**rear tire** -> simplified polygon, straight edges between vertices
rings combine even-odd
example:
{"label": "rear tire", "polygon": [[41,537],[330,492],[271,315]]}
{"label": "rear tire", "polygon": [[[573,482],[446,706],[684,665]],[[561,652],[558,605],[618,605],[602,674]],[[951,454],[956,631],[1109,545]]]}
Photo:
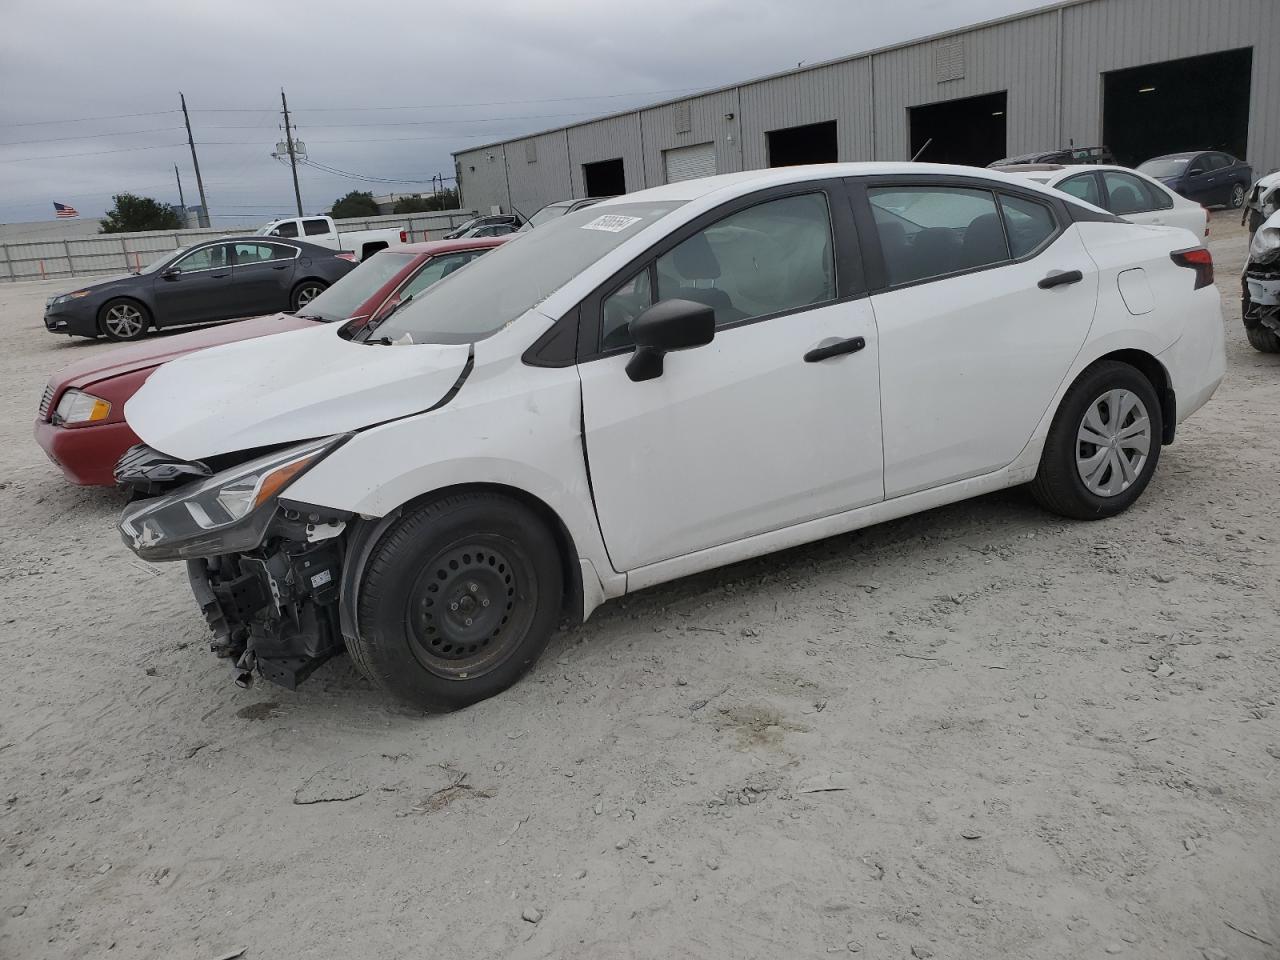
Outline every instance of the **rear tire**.
{"label": "rear tire", "polygon": [[1280,337],[1274,332],[1258,324],[1254,327],[1246,327],[1246,335],[1251,346],[1256,350],[1263,353],[1280,353]]}
{"label": "rear tire", "polygon": [[364,573],[357,604],[358,638],[347,638],[348,650],[358,669],[380,689],[432,712],[457,709],[493,696],[515,683],[533,664],[545,648],[560,619],[564,572],[553,536],[537,516],[510,498],[486,493],[465,493],[447,496],[418,507],[395,523],[374,547]]}
{"label": "rear tire", "polygon": [[326,289],[328,285],[318,280],[305,280],[297,285],[294,289],[291,296],[292,309],[296,313],[308,303]]}
{"label": "rear tire", "polygon": [[1040,505],[1050,511],[1072,519],[1093,520],[1117,515],[1137,500],[1149,482],[1158,464],[1163,433],[1162,412],[1155,389],[1142,373],[1128,364],[1105,360],[1086,370],[1067,391],[1051,426],[1031,492]]}
{"label": "rear tire", "polygon": [[108,339],[118,342],[130,342],[139,340],[145,337],[152,322],[150,315],[143,305],[133,300],[118,298],[107,302],[100,310],[98,320],[99,329]]}
{"label": "rear tire", "polygon": [[1238,209],[1242,207],[1244,203],[1246,192],[1246,186],[1241,183],[1237,183],[1232,186],[1229,198],[1229,206],[1233,209]]}

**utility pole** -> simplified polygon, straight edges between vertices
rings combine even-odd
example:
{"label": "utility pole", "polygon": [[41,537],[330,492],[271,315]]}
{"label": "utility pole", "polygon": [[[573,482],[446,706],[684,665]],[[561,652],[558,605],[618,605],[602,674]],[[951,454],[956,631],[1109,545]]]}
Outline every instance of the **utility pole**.
{"label": "utility pole", "polygon": [[181,105],[187,132],[200,199],[202,211],[197,222],[206,227],[210,226],[210,215],[200,170],[185,98],[184,94],[180,93]]}
{"label": "utility pole", "polygon": [[282,87],[281,94],[286,136],[287,149],[291,167],[298,216],[303,217],[303,208],[300,191],[297,169],[296,154],[285,93]]}
{"label": "utility pole", "polygon": [[180,203],[185,215],[186,208],[182,185],[179,169],[176,163],[174,165],[175,176],[177,183],[177,188],[179,193]]}

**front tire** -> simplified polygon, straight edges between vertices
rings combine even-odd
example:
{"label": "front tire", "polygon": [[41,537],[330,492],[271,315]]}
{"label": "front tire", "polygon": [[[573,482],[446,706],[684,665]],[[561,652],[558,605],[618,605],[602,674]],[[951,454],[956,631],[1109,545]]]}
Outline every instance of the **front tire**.
{"label": "front tire", "polygon": [[1256,350],[1263,353],[1280,353],[1280,337],[1274,332],[1258,324],[1254,327],[1246,327],[1246,335],[1251,346]]}
{"label": "front tire", "polygon": [[1159,459],[1163,431],[1162,412],[1155,389],[1142,373],[1126,363],[1106,360],[1086,370],[1065,394],[1048,435],[1037,474],[1030,487],[1034,498],[1047,510],[1073,519],[1092,520],[1115,516],[1135,503],[1151,479]]}
{"label": "front tire", "polygon": [[114,299],[106,303],[99,312],[98,323],[99,329],[108,339],[118,342],[130,342],[139,340],[145,336],[151,323],[151,319],[146,309],[138,302],[126,299]]}
{"label": "front tire", "polygon": [[360,589],[357,610],[358,637],[346,641],[355,666],[379,688],[427,710],[447,712],[493,696],[515,683],[533,664],[545,648],[560,619],[564,575],[553,536],[537,516],[510,498],[484,492],[449,495],[421,506],[401,518],[383,536],[369,557]]}
{"label": "front tire", "polygon": [[328,287],[326,283],[316,280],[305,280],[297,285],[294,289],[291,298],[292,308],[295,313],[300,310]]}
{"label": "front tire", "polygon": [[1238,209],[1242,207],[1244,203],[1246,192],[1245,184],[1237,183],[1232,186],[1229,198],[1229,206],[1233,209]]}

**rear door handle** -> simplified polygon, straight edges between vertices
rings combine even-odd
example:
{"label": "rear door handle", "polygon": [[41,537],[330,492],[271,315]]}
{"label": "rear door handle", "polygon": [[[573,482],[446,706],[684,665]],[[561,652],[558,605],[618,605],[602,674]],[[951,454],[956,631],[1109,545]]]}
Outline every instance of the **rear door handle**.
{"label": "rear door handle", "polygon": [[1080,270],[1073,270],[1071,271],[1062,271],[1051,273],[1043,278],[1038,283],[1038,287],[1042,289],[1049,289],[1060,286],[1072,284],[1082,281],[1083,275]]}
{"label": "rear door handle", "polygon": [[854,337],[824,343],[806,352],[803,360],[808,363],[818,362],[841,355],[854,353],[863,349],[866,345],[864,337]]}

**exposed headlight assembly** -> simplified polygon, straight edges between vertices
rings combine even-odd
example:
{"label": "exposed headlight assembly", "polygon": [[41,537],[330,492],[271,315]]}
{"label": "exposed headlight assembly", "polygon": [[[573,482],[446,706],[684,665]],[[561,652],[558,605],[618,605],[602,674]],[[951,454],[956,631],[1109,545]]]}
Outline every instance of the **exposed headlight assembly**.
{"label": "exposed headlight assembly", "polygon": [[136,502],[125,509],[119,525],[124,542],[141,558],[153,561],[189,559],[250,551],[260,544],[275,511],[277,495],[293,481],[347,439],[347,434],[296,445],[261,457],[183,487],[169,496]]}
{"label": "exposed headlight assembly", "polygon": [[97,422],[107,418],[111,410],[110,402],[75,389],[68,389],[62,394],[53,417],[55,423],[70,424]]}
{"label": "exposed headlight assembly", "polygon": [[1250,260],[1265,263],[1280,257],[1280,226],[1270,225],[1265,225],[1256,230],[1250,249]]}

